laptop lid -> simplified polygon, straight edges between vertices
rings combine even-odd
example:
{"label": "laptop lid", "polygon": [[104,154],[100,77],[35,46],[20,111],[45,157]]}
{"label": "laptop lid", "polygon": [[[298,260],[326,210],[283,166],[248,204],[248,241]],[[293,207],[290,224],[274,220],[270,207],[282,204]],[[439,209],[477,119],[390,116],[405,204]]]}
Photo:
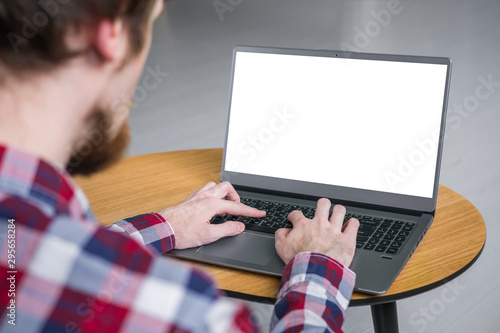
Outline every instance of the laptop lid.
{"label": "laptop lid", "polygon": [[221,179],[230,181],[232,185],[316,197],[325,197],[345,201],[410,210],[431,212],[435,210],[439,181],[439,174],[452,62],[449,58],[357,53],[338,51],[289,49],[239,46],[234,49],[228,124]]}

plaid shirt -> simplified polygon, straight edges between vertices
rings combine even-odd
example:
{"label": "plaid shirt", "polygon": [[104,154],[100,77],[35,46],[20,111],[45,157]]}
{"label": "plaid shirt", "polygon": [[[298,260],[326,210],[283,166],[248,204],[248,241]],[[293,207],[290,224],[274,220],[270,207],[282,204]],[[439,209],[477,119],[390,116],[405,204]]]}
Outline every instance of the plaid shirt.
{"label": "plaid shirt", "polygon": [[[160,255],[175,247],[175,237],[171,226],[158,214],[145,214],[118,222],[106,228],[99,227],[83,193],[66,173],[30,154],[0,146],[0,269],[2,273],[0,302],[1,306],[0,332],[183,332],[196,331],[219,332],[252,332],[258,330],[245,304],[224,298],[211,279],[202,272],[174,262]],[[271,332],[328,331],[340,331],[344,314],[351,296],[355,279],[354,273],[325,255],[314,253],[303,253],[296,256],[285,268],[271,323]]]}

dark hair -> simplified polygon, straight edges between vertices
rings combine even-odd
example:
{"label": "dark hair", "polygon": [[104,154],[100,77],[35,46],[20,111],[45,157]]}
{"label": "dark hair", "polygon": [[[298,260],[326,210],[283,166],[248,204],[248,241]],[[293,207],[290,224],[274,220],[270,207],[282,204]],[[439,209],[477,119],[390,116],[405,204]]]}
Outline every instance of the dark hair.
{"label": "dark hair", "polygon": [[95,22],[99,19],[123,19],[124,23],[130,34],[130,44],[129,57],[133,57],[143,49],[145,42],[147,24],[156,0],[0,0],[0,66],[4,65],[15,70],[40,70],[49,69],[78,54],[68,51],[64,41],[64,33],[69,24],[84,26]]}

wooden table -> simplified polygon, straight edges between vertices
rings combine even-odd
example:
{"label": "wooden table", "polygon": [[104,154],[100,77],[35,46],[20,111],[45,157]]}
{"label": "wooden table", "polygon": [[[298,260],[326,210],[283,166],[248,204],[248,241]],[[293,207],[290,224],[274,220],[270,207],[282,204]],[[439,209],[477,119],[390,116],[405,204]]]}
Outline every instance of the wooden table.
{"label": "wooden table", "polygon": [[[89,178],[77,178],[77,183],[83,188],[98,219],[103,226],[124,218],[147,212],[154,212],[182,202],[194,189],[198,189],[209,181],[219,182],[222,159],[222,149],[207,149],[161,153],[126,158],[112,168]],[[461,274],[471,266],[479,256],[484,246],[486,238],[486,230],[484,222],[479,212],[469,201],[450,189],[440,185],[435,220],[419,246],[386,294],[376,296],[354,293],[350,301],[350,306],[370,305],[376,332],[398,332],[396,301],[404,298],[422,293],[444,284]],[[204,270],[216,280],[220,288],[228,292],[228,295],[247,299],[272,301],[276,298],[280,281],[278,278],[206,264],[182,261]]]}

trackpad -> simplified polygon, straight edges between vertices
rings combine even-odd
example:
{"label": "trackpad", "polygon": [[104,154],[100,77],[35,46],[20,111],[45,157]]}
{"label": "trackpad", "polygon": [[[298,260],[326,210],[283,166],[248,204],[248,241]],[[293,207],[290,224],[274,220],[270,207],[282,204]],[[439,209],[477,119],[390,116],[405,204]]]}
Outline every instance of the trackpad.
{"label": "trackpad", "polygon": [[202,246],[197,252],[212,256],[233,260],[251,263],[264,266],[268,264],[272,258],[277,255],[275,248],[275,241],[273,237],[268,237],[244,232],[237,236],[224,238],[212,244]]}

